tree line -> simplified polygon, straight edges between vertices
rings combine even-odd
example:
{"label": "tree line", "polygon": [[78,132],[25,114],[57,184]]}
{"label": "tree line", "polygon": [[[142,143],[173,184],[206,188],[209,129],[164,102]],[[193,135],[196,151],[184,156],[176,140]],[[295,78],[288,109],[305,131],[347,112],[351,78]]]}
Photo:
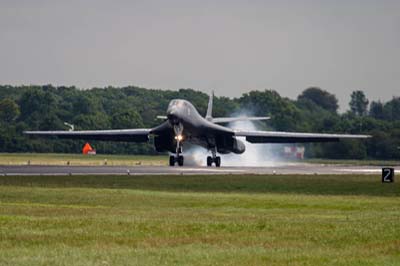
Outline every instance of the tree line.
{"label": "tree line", "polygon": [[[170,100],[176,98],[190,100],[202,115],[206,113],[208,95],[200,91],[189,89],[181,89],[177,91],[148,89],[131,86],[120,88],[110,87],[85,90],[72,87],[45,85],[43,86],[0,86],[0,152],[52,152],[75,153],[81,150],[84,141],[33,138],[22,135],[23,130],[67,130],[65,122],[73,124],[76,130],[96,129],[147,128],[157,126],[161,121],[156,119],[156,115],[164,115]],[[283,97],[275,90],[255,90],[242,94],[240,98],[214,97],[213,116],[225,116],[245,112],[250,115],[271,116],[271,120],[258,124],[260,129],[267,130],[363,134],[372,134],[372,138],[366,141],[348,140],[338,143],[306,144],[307,157],[366,159],[400,159],[400,97],[394,97],[387,102],[375,101],[369,102],[364,92],[360,90],[353,91],[349,103],[349,111],[338,114],[338,101],[335,95],[316,87],[306,88],[295,100]],[[155,154],[152,144],[117,143],[106,142],[92,142],[99,153],[146,154]]]}

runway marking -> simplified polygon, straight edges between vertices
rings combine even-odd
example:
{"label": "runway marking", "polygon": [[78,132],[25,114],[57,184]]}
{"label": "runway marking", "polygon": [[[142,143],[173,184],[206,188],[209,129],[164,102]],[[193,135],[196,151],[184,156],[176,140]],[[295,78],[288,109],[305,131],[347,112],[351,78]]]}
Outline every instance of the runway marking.
{"label": "runway marking", "polygon": [[[185,167],[151,166],[94,166],[90,167],[82,166],[0,166],[0,176],[9,175],[34,175],[38,176],[45,175],[120,175],[131,175],[133,176],[144,175],[213,175],[258,174],[272,174],[277,175],[302,174],[306,175],[313,174],[377,174],[381,172],[381,167],[368,166],[364,167],[360,166],[351,166],[300,164],[295,165],[259,167],[245,167],[241,166],[233,167],[223,167],[219,168],[213,167],[201,167],[189,166]],[[394,171],[400,171],[399,167]]]}
{"label": "runway marking", "polygon": [[[74,173],[13,173],[1,174],[0,176],[69,176],[90,176],[94,175],[99,176],[111,176],[109,175],[116,176],[114,175],[121,176],[152,176],[150,175],[158,176],[179,175],[202,175],[206,173],[196,172],[152,172],[148,173],[144,172],[129,173],[124,173],[120,172],[116,173],[98,173],[94,172],[86,173],[72,172]],[[223,173],[233,174],[237,174],[234,172],[230,171],[229,172],[225,172]],[[212,174],[216,174],[217,175],[222,173],[215,172],[211,172]]]}
{"label": "runway marking", "polygon": [[359,172],[364,173],[362,172],[367,173],[377,173],[382,172],[382,169],[335,169],[333,170],[344,172]]}
{"label": "runway marking", "polygon": [[179,172],[180,171],[195,171],[212,172],[245,172],[245,170],[237,169],[230,169],[212,168],[171,168],[171,170]]}

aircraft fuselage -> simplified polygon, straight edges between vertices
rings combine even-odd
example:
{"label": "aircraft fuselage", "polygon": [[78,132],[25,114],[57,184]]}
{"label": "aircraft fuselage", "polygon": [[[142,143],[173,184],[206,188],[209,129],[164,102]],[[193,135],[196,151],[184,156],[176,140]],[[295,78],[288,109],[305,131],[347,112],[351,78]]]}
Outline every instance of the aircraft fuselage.
{"label": "aircraft fuselage", "polygon": [[[234,132],[230,129],[213,123],[202,117],[191,103],[185,100],[177,99],[171,101],[167,110],[167,117],[169,125],[174,129],[174,133],[182,142],[187,141],[194,144],[199,145],[207,149],[216,149],[220,153],[228,153],[233,152],[239,154],[245,152],[245,145],[234,137]],[[231,138],[227,138],[226,135],[231,135]],[[218,133],[224,132],[223,136]]]}

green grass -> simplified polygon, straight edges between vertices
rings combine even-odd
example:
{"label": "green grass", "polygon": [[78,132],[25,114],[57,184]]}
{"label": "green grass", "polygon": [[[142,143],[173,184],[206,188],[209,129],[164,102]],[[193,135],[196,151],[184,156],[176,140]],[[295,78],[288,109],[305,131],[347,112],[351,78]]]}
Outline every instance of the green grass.
{"label": "green grass", "polygon": [[0,153],[0,165],[28,165],[26,164],[35,165],[84,165],[89,166],[108,165],[115,166],[124,165],[128,166],[137,165],[167,165],[168,161],[168,156],[162,155],[157,156],[137,155],[88,155],[76,154],[32,153]]}
{"label": "green grass", "polygon": [[400,265],[400,183],[381,184],[379,176],[230,176],[44,176],[40,177],[0,176],[0,265]]}

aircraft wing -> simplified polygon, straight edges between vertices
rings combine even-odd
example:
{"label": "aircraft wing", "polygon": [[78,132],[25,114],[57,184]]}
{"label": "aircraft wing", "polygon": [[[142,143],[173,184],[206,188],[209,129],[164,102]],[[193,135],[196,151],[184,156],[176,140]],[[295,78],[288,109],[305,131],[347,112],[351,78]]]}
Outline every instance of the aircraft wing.
{"label": "aircraft wing", "polygon": [[138,142],[147,142],[149,138],[150,129],[123,129],[119,130],[99,130],[77,131],[24,131],[24,134],[31,135],[46,137],[54,136],[60,138],[72,139],[95,140],[115,141]]}
{"label": "aircraft wing", "polygon": [[212,122],[215,123],[226,123],[240,121],[253,121],[268,120],[271,118],[269,117],[249,117],[243,116],[245,117],[224,117],[212,118]]}
{"label": "aircraft wing", "polygon": [[269,131],[235,131],[235,136],[241,136],[246,137],[246,140],[251,143],[295,143],[318,142],[336,142],[342,139],[363,139],[370,138],[370,135],[362,135],[340,134],[312,133],[283,132]]}

